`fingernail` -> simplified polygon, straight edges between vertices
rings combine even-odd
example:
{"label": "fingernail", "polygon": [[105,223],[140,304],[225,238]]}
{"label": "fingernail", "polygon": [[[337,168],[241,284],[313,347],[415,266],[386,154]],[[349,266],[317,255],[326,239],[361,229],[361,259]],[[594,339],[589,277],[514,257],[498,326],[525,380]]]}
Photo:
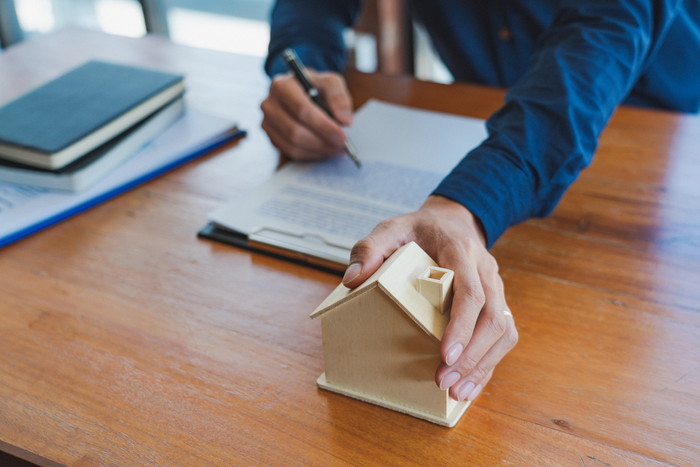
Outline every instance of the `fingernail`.
{"label": "fingernail", "polygon": [[343,279],[343,283],[348,283],[350,282],[359,276],[362,270],[362,267],[360,263],[352,263],[347,269],[344,275]]}
{"label": "fingernail", "polygon": [[458,392],[458,400],[461,401],[465,400],[471,393],[474,390],[475,386],[473,382],[468,382],[461,387]]}
{"label": "fingernail", "polygon": [[444,362],[448,365],[454,364],[460,356],[463,350],[463,346],[460,344],[454,344],[448,351]]}
{"label": "fingernail", "polygon": [[467,395],[467,400],[472,401],[476,399],[476,398],[480,393],[483,388],[482,384],[478,384],[471,392],[471,393]]}
{"label": "fingernail", "polygon": [[440,389],[444,390],[448,389],[454,385],[461,377],[460,373],[454,372],[450,372],[441,379],[440,385]]}

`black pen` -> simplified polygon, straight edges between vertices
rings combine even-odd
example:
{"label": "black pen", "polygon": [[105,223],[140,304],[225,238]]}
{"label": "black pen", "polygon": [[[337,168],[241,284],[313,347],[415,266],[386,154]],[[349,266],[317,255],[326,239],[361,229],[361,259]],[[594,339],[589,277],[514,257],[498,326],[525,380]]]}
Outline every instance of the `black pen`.
{"label": "black pen", "polygon": [[[328,115],[335,120],[335,118],[328,105],[322,97],[319,91],[312,83],[304,66],[293,49],[288,48],[283,51],[282,56],[285,62],[311,99]],[[361,164],[354,148],[347,138],[344,146],[347,153],[359,169]]]}

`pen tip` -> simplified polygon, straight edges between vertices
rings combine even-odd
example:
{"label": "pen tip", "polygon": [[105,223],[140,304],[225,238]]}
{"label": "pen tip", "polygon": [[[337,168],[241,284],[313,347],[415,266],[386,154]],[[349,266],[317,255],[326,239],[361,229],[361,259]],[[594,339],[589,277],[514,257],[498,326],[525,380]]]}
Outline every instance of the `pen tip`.
{"label": "pen tip", "polygon": [[352,144],[351,144],[349,140],[346,140],[345,147],[346,152],[358,169],[361,168],[361,163]]}

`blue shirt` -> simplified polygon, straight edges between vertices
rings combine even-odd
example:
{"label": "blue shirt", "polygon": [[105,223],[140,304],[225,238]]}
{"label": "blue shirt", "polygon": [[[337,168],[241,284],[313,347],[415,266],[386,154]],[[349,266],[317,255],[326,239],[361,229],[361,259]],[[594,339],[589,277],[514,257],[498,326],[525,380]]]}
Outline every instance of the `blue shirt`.
{"label": "blue shirt", "polygon": [[[508,227],[534,216],[548,216],[578,173],[590,163],[600,134],[618,104],[623,103],[692,112],[700,110],[700,0],[470,0],[416,0],[408,3],[414,19],[425,26],[437,51],[456,80],[508,87],[504,106],[487,120],[488,139],[468,154],[433,192],[463,204],[482,222],[489,248]],[[287,70],[279,56],[284,47],[294,47],[306,65],[319,70],[342,71],[345,61],[342,32],[358,15],[358,0],[278,0],[272,12],[270,52],[265,67],[270,76]]]}

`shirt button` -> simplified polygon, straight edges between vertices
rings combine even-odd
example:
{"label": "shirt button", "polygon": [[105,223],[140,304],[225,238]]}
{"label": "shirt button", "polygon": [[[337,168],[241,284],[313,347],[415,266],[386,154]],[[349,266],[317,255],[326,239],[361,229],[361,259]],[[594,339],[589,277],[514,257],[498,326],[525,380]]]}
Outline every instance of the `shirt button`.
{"label": "shirt button", "polygon": [[510,41],[512,37],[512,34],[509,28],[504,27],[500,29],[498,33],[500,38],[504,41]]}

